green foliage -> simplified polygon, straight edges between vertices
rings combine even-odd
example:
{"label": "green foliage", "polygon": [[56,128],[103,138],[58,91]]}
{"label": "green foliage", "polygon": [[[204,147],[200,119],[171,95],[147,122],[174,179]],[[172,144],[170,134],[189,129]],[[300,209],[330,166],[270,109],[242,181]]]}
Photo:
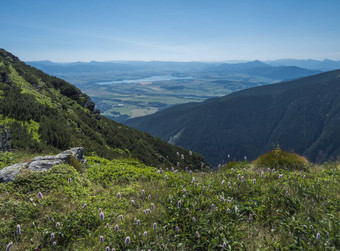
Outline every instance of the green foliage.
{"label": "green foliage", "polygon": [[147,134],[120,124],[94,113],[94,104],[86,94],[81,93],[79,89],[63,80],[55,77],[50,76],[35,68],[27,65],[11,54],[0,48],[0,60],[1,64],[0,75],[0,118],[12,132],[11,149],[29,149],[36,152],[54,152],[76,146],[83,146],[88,154],[95,154],[109,159],[122,157],[129,158],[135,158],[148,165],[174,166],[179,161],[178,157],[173,157],[175,152],[180,152],[188,156],[184,161],[180,160],[182,168],[189,165],[199,168],[204,159],[201,155],[195,153],[189,157],[187,150],[166,143]]}
{"label": "green foliage", "polygon": [[[87,157],[88,166],[81,175],[72,165],[59,165],[46,172],[23,172],[13,183],[0,183],[0,214],[2,218],[0,225],[0,249],[4,249],[9,242],[13,242],[13,248],[20,250],[33,249],[40,245],[42,249],[53,250],[52,241],[56,241],[56,250],[104,250],[106,246],[120,250],[138,250],[142,249],[161,250],[221,250],[224,242],[227,250],[337,250],[340,246],[340,207],[339,198],[340,166],[339,162],[332,162],[321,165],[313,165],[304,173],[282,169],[283,177],[279,177],[279,173],[265,173],[263,177],[258,169],[248,162],[230,162],[220,169],[208,173],[180,171],[176,173],[147,166],[133,159],[124,159],[108,160],[97,156]],[[21,225],[22,233],[19,237],[16,233],[17,224]],[[131,239],[131,244],[125,244],[125,239],[128,235]],[[100,209],[104,214],[104,220],[99,220]],[[43,198],[39,199],[38,192],[43,193]],[[239,173],[244,177],[243,181],[238,178]],[[153,223],[157,223],[157,230],[153,229]],[[115,231],[115,225],[119,225],[119,230]],[[140,220],[139,226],[134,219]],[[103,244],[99,241],[103,235]],[[318,232],[322,238],[317,239]],[[181,201],[180,208],[177,201]],[[53,232],[54,239],[50,238]],[[146,230],[147,236],[143,237]]]}
{"label": "green foliage", "polygon": [[279,146],[276,147],[278,148],[276,148],[270,152],[260,156],[254,161],[254,165],[258,168],[269,168],[273,169],[294,170],[306,170],[309,164],[307,159],[297,154],[281,150]]}
{"label": "green foliage", "polygon": [[75,157],[71,155],[70,155],[68,160],[69,164],[70,165],[77,171],[80,173],[83,173],[83,169],[84,167],[82,163]]}

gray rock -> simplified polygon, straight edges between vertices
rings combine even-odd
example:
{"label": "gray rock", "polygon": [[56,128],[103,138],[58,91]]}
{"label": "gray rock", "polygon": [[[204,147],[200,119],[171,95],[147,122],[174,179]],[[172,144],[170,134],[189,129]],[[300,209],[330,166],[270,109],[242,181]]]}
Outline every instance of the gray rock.
{"label": "gray rock", "polygon": [[70,156],[74,157],[84,164],[86,164],[86,160],[83,154],[85,150],[81,147],[77,147],[52,156],[40,156],[33,158],[31,162],[21,163],[16,164],[8,167],[3,168],[0,172],[0,182],[9,182],[14,180],[15,178],[23,168],[27,168],[32,171],[47,171],[51,169],[55,165],[63,164],[64,163],[68,163]]}
{"label": "gray rock", "polygon": [[23,168],[27,168],[29,166],[29,162],[24,162],[26,163],[19,163],[6,167],[1,170],[0,171],[0,182],[9,182],[13,181],[18,174]]}

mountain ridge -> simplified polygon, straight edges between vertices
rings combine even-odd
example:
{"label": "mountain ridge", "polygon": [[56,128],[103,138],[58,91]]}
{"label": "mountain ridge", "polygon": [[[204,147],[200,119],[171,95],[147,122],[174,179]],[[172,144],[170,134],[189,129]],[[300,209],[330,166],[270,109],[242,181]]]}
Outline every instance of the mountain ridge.
{"label": "mountain ridge", "polygon": [[250,160],[278,145],[288,150],[293,150],[308,157],[311,161],[324,161],[337,157],[340,151],[340,147],[336,140],[340,140],[340,136],[335,127],[340,124],[340,100],[337,96],[340,92],[340,69],[296,80],[242,90],[223,97],[209,99],[197,104],[193,103],[171,107],[155,114],[144,117],[128,120],[126,124],[148,132],[167,141],[185,127],[181,137],[177,140],[176,144],[190,148],[205,155],[208,161],[215,165],[227,159],[227,153],[236,159],[242,159],[246,154]]}
{"label": "mountain ridge", "polygon": [[115,122],[100,115],[99,110],[94,109],[95,103],[85,94],[76,87],[61,79],[50,76],[39,70],[24,63],[12,54],[0,48],[0,123],[11,129],[11,142],[12,148],[25,149],[39,152],[43,151],[54,152],[82,145],[85,149],[85,154],[90,155],[94,152],[98,155],[108,158],[118,158],[122,157],[135,158],[149,165],[176,165],[178,161],[176,157],[176,152],[180,152],[190,157],[181,164],[188,164],[191,160],[193,165],[200,166],[204,158],[196,153],[189,156],[189,151],[182,148],[175,148],[171,145],[149,135]]}

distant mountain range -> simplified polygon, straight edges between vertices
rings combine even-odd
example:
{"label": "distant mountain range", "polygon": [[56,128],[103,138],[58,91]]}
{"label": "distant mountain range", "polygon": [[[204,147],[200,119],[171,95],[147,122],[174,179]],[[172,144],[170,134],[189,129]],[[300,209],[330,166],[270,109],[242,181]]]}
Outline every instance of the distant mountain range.
{"label": "distant mountain range", "polygon": [[309,59],[305,60],[295,59],[280,59],[278,60],[268,61],[264,61],[268,64],[275,66],[295,66],[313,70],[328,71],[333,70],[340,69],[340,61],[336,61],[327,59],[320,61],[322,60],[315,60]]}
{"label": "distant mountain range", "polygon": [[320,73],[320,71],[314,70],[310,70],[302,68],[295,66],[274,66],[264,63],[260,61],[256,60],[257,61],[253,61],[244,63],[228,64],[227,63],[208,69],[208,71],[217,73],[222,74],[245,74],[249,76],[263,77],[272,79],[281,80],[285,80],[292,79],[315,74]]}
{"label": "distant mountain range", "polygon": [[[324,161],[340,156],[340,69],[296,80],[247,89],[222,97],[209,99],[200,103],[190,103],[172,107],[148,116],[128,120],[127,124],[174,144],[195,150],[203,154],[211,164],[216,165],[227,159],[227,154],[230,154],[232,159],[241,160],[245,155],[250,160],[267,151],[279,144],[281,148],[302,154],[313,161]],[[252,62],[261,68],[262,62]]]}

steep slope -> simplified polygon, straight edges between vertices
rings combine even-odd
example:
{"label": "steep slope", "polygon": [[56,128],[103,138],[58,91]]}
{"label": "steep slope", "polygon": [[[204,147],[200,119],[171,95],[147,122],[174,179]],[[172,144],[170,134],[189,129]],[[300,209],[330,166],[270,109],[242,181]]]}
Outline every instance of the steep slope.
{"label": "steep slope", "polygon": [[270,78],[270,79],[285,80],[293,79],[320,73],[320,71],[316,70],[310,70],[294,66],[274,66],[264,63],[260,61],[256,60],[251,62],[244,63],[230,64],[222,64],[216,67],[209,69],[209,71],[221,74],[245,74],[251,76]]}
{"label": "steep slope", "polygon": [[76,146],[83,146],[87,155],[93,152],[100,156],[108,158],[122,157],[129,157],[136,158],[149,165],[174,165],[178,162],[177,151],[188,156],[181,164],[185,165],[190,164],[199,166],[203,158],[197,154],[189,155],[188,151],[171,145],[147,134],[115,122],[100,115],[98,110],[94,109],[94,104],[89,97],[74,86],[61,79],[47,75],[41,71],[27,65],[11,54],[1,48],[0,53],[0,125],[4,124],[6,128],[11,130],[11,148],[27,149],[39,152],[54,152]]}
{"label": "steep slope", "polygon": [[163,139],[184,147],[190,148],[203,154],[211,163],[215,165],[226,159],[229,153],[233,159],[241,159],[246,155],[250,160],[280,144],[283,149],[291,150],[304,155],[313,161],[323,161],[336,158],[340,155],[340,70],[339,70],[308,77],[297,80],[243,90],[220,98],[210,99],[204,102],[176,106],[149,116],[129,120],[127,124],[150,133]]}

